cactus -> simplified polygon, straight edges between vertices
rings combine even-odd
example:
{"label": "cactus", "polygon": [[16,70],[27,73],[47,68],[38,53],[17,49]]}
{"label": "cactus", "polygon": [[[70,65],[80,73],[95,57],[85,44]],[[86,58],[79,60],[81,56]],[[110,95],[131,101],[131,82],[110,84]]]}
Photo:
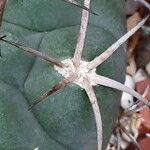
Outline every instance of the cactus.
{"label": "cactus", "polygon": [[[75,7],[70,3],[66,3],[66,0],[46,0],[42,1],[32,0],[12,0],[7,3],[1,30],[1,34],[6,35],[1,37],[1,47],[0,70],[0,140],[0,149],[8,150],[12,149],[19,150],[35,149],[50,150],[100,150],[103,142],[103,149],[106,149],[107,144],[112,131],[113,126],[115,122],[119,108],[121,92],[111,88],[118,89],[129,93],[140,99],[144,103],[149,105],[146,100],[134,91],[117,82],[118,81],[123,83],[124,79],[125,65],[125,52],[122,47],[112,55],[112,53],[140,27],[142,26],[146,19],[142,21],[139,25],[120,39],[117,43],[113,44],[125,31],[124,26],[124,17],[122,3],[118,0],[103,1],[93,0],[90,8],[90,0],[84,0],[84,4],[80,3],[79,7]],[[39,57],[34,57],[27,53],[20,51],[20,48]],[[46,99],[47,100],[37,106],[34,106]],[[112,43],[113,45],[104,52]],[[47,61],[40,60],[41,58]],[[31,106],[29,111],[27,109]]]}

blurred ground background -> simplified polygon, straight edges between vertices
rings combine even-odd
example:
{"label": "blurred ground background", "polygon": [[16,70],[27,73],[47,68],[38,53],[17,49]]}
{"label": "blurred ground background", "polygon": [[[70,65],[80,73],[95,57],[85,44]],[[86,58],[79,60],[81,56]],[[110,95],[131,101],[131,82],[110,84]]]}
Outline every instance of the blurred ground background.
{"label": "blurred ground background", "polygon": [[[135,99],[131,96],[127,95],[124,95],[121,100],[120,113],[109,144],[107,150],[134,150],[138,149],[145,150],[150,150],[150,110],[147,106],[142,106],[142,104],[136,104],[137,99]],[[125,84],[131,88],[133,88],[147,99],[150,100],[150,17],[144,26],[137,32],[128,40],[127,55],[126,79]],[[128,31],[135,26],[136,26],[139,21],[145,17],[150,14],[150,0],[145,1],[143,0],[125,0],[125,7],[127,22],[127,29]]]}

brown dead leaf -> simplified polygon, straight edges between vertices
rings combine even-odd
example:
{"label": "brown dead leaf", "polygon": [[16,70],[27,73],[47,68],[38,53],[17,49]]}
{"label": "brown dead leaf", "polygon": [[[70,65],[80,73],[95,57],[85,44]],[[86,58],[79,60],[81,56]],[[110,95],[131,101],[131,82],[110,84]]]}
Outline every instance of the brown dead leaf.
{"label": "brown dead leaf", "polygon": [[137,47],[136,47],[134,51],[135,51],[135,61],[138,68],[145,68],[145,67],[150,61],[150,36],[145,36],[147,37],[143,37],[143,38],[139,43]]}
{"label": "brown dead leaf", "polygon": [[135,12],[132,16],[128,17],[127,22],[127,29],[128,31],[132,29],[132,28],[136,26],[141,19],[140,14],[137,12]]}
{"label": "brown dead leaf", "polygon": [[[129,65],[127,69],[127,74],[129,71],[129,74],[134,75],[136,70],[136,67],[133,54],[134,50],[138,43],[140,38],[140,34],[141,33],[137,32],[129,39],[127,51],[128,62],[128,66]],[[135,13],[127,19],[127,27],[128,31],[135,26],[136,26],[141,19],[141,18],[138,12]],[[133,72],[132,70],[133,68]]]}

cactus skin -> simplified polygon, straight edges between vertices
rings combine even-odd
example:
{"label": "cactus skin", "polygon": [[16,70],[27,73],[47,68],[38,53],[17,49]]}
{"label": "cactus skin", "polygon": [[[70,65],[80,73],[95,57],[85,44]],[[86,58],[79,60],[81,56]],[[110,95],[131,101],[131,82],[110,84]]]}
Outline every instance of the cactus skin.
{"label": "cactus skin", "polygon": [[[81,88],[73,84],[72,84],[52,95],[46,101],[35,108],[31,111],[28,111],[28,105],[34,101],[34,99],[56,83],[62,78],[54,69],[50,64],[5,44],[1,44],[0,73],[0,145],[0,149],[5,150],[22,150],[33,149],[36,147],[46,150],[95,150],[97,145],[96,138],[96,129],[92,109],[86,94]],[[7,4],[4,16],[4,20],[2,25],[1,32],[7,34],[9,39],[43,52],[51,56],[58,58],[62,60],[73,56],[80,22],[80,9],[67,4],[60,0],[51,1],[47,0],[42,1],[32,0],[25,1],[23,0],[10,0]],[[93,0],[91,6],[94,11],[100,15],[98,16],[90,15],[90,21],[83,55],[83,59],[89,61],[102,52],[124,33],[124,16],[122,4],[119,0]],[[103,148],[105,150],[114,124],[116,119],[119,107],[121,93],[115,90],[114,90],[100,86],[101,87],[95,87],[96,94],[102,114],[103,126]],[[97,73],[111,78],[121,82],[124,82],[125,58],[123,47],[119,50],[97,69]]]}

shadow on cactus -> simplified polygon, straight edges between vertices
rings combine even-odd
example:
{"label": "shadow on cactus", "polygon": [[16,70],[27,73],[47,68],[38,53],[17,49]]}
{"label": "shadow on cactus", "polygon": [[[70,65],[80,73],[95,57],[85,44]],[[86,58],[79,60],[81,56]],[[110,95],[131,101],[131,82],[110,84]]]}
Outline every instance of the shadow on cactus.
{"label": "shadow on cactus", "polygon": [[[102,149],[102,141],[104,150],[106,148],[119,107],[121,93],[116,90],[124,91],[136,97],[145,104],[149,106],[149,103],[139,94],[129,88],[118,82],[119,81],[123,82],[124,76],[124,51],[121,49],[113,54],[115,50],[143,25],[147,18],[142,21],[128,33],[122,37],[105,51],[106,48],[114,42],[116,38],[120,37],[124,31],[123,29],[122,18],[123,13],[121,12],[122,6],[120,1],[114,0],[109,2],[96,0],[92,1],[90,10],[90,0],[84,0],[84,3],[79,5],[79,8],[62,0],[50,1],[42,1],[30,0],[29,2],[13,0],[8,2],[4,16],[4,20],[2,26],[2,32],[8,36],[1,36],[0,80],[1,118],[0,124],[1,136],[0,149],[42,149],[46,150],[50,149],[55,150],[87,150]],[[113,16],[117,19],[111,26]],[[112,10],[111,5],[117,6],[117,9]],[[45,100],[48,100],[39,105],[35,106]],[[99,15],[93,15],[94,11]],[[25,53],[19,50],[29,52]]]}

